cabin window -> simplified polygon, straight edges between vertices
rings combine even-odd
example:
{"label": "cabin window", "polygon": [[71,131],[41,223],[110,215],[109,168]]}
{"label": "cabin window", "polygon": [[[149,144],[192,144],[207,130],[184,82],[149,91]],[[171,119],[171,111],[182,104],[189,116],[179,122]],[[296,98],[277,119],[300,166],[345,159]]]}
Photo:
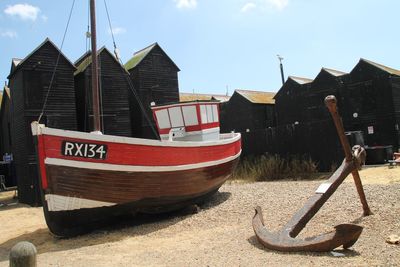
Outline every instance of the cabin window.
{"label": "cabin window", "polygon": [[213,122],[218,122],[219,118],[218,117],[218,110],[217,105],[212,105],[213,118]]}
{"label": "cabin window", "polygon": [[200,105],[200,107],[201,119],[202,123],[206,123],[208,122],[207,119],[207,110],[205,105]]}
{"label": "cabin window", "polygon": [[196,108],[195,106],[183,106],[182,109],[184,119],[185,123],[185,126],[189,126],[198,125],[198,122]]}
{"label": "cabin window", "polygon": [[172,107],[168,109],[170,117],[172,127],[180,127],[184,126],[182,114],[181,108],[179,107]]}
{"label": "cabin window", "polygon": [[207,109],[207,119],[208,123],[210,123],[214,121],[213,118],[212,106],[210,105],[206,105]]}
{"label": "cabin window", "polygon": [[166,109],[161,109],[163,110],[156,111],[156,116],[159,128],[162,129],[171,128],[170,120],[169,119],[168,110]]}
{"label": "cabin window", "polygon": [[201,105],[200,108],[201,117],[202,123],[209,123],[218,122],[218,110],[216,105]]}

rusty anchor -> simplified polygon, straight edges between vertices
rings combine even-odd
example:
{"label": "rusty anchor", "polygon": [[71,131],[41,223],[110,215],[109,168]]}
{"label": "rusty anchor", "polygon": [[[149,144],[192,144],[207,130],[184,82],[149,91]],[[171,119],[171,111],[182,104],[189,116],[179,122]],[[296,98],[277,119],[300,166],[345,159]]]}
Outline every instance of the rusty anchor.
{"label": "rusty anchor", "polygon": [[342,224],[335,226],[335,230],[331,232],[303,239],[295,238],[311,219],[336,190],[338,187],[350,173],[352,174],[363,209],[363,215],[367,216],[371,214],[364,192],[358,171],[365,161],[366,154],[364,149],[359,146],[353,147],[353,151],[351,151],[349,143],[345,135],[342,122],[337,110],[336,100],[335,96],[326,96],[325,103],[331,114],[342,146],[345,154],[345,159],[341,165],[326,182],[322,183],[306,203],[279,232],[275,233],[268,231],[264,224],[261,207],[256,207],[252,223],[255,234],[259,242],[269,249],[275,250],[292,252],[297,251],[323,252],[330,251],[340,246],[347,248],[351,247],[358,239],[363,229],[361,226],[350,224]]}

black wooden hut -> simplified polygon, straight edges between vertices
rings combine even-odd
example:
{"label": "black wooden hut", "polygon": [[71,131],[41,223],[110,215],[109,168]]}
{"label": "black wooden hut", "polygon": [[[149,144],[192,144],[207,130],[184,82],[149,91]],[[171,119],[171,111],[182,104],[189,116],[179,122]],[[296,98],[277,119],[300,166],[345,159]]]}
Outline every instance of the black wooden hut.
{"label": "black wooden hut", "polygon": [[0,127],[1,125],[0,134],[0,157],[1,157],[6,153],[12,154],[11,153],[11,115],[10,111],[11,107],[11,98],[10,89],[6,86],[4,86],[3,90],[2,99],[0,95]]}
{"label": "black wooden hut", "polygon": [[331,119],[330,115],[325,105],[324,101],[326,96],[330,95],[334,95],[338,98],[341,98],[339,93],[344,86],[348,78],[348,74],[344,72],[327,68],[322,68],[318,75],[314,79],[310,84],[310,87],[307,91],[303,96],[303,110],[304,116],[302,121],[304,122],[313,123]]}
{"label": "black wooden hut", "polygon": [[330,170],[333,166],[338,165],[343,158],[343,152],[330,114],[324,102],[327,95],[335,95],[339,101],[341,98],[339,93],[341,89],[345,84],[348,79],[348,74],[344,72],[327,68],[322,68],[318,74],[309,85],[309,89],[304,93],[301,110],[303,114],[303,118],[295,128],[295,140],[296,154],[310,156],[313,160],[317,162],[320,170]]}
{"label": "black wooden hut", "polygon": [[227,103],[225,109],[225,114],[221,118],[221,131],[226,132],[234,131],[239,132],[247,132],[274,126],[275,122],[275,118],[274,113],[275,113],[274,104],[275,102],[273,98],[276,93],[269,92],[246,90],[235,90],[235,91]]}
{"label": "black wooden hut", "polygon": [[10,109],[11,111],[11,98],[10,89],[4,85],[2,97],[0,96],[0,173],[4,180],[0,182],[0,191],[4,189],[9,187],[16,186],[15,168],[11,161],[12,157],[12,153],[11,144],[12,146],[11,137],[11,123],[12,119]]}
{"label": "black wooden hut", "polygon": [[303,121],[305,117],[303,108],[304,104],[305,96],[308,92],[310,87],[311,79],[293,76],[289,76],[286,81],[274,97],[275,101],[275,105],[276,121],[277,125],[290,125],[296,122]]}
{"label": "black wooden hut", "polygon": [[155,43],[135,53],[131,59],[125,64],[125,67],[129,73],[139,98],[146,112],[144,114],[141,109],[139,109],[133,113],[134,129],[134,135],[145,138],[155,138],[153,130],[155,126],[150,109],[150,105],[153,101],[157,104],[162,104],[179,101],[178,73],[180,70],[177,66],[158,44]]}
{"label": "black wooden hut", "polygon": [[[98,50],[97,54],[99,69],[100,100],[101,122],[102,132],[109,135],[128,136],[132,136],[131,109],[135,102],[129,86],[129,74],[124,68],[116,59],[107,48],[104,47]],[[77,70],[74,74],[76,95],[78,126],[78,130],[89,132],[93,130],[93,111],[92,107],[91,74],[91,54],[89,51],[76,61]]]}
{"label": "black wooden hut", "polygon": [[350,73],[349,81],[345,84],[346,86],[340,88],[341,103],[343,118],[346,129],[354,131],[363,131],[365,144],[370,146],[381,145],[393,145],[394,149],[398,149],[400,142],[399,125],[400,127],[400,71],[365,59],[361,59]]}
{"label": "black wooden hut", "polygon": [[235,90],[229,101],[225,103],[221,115],[221,132],[229,132],[233,131],[242,133],[242,141],[243,155],[256,154],[260,154],[265,152],[267,148],[266,147],[265,132],[267,128],[275,126],[275,120],[274,97],[275,93],[269,92],[245,90]]}
{"label": "black wooden hut", "polygon": [[[8,76],[12,102],[11,143],[11,147],[15,164],[18,183],[18,196],[20,202],[32,205],[37,205],[42,204],[39,195],[37,169],[35,151],[30,125],[32,121],[37,120],[44,106],[44,116],[40,122],[45,124],[50,127],[62,129],[73,130],[77,130],[74,82],[73,74],[75,70],[74,66],[49,39],[47,39],[21,61],[17,62],[13,60],[10,76]],[[51,88],[49,89],[53,73],[56,70]],[[46,98],[47,100],[46,107],[44,104]],[[59,56],[57,68],[56,63]]]}
{"label": "black wooden hut", "polygon": [[[362,58],[349,74],[340,71],[324,68],[320,72],[311,83],[307,83],[307,90],[298,90],[299,86],[288,79],[275,98],[278,126],[272,130],[273,141],[269,144],[278,144],[278,147],[274,147],[279,154],[306,154],[311,156],[313,160],[317,161],[321,170],[329,170],[329,165],[338,164],[343,156],[338,139],[329,114],[324,104],[324,98],[328,95],[337,95],[338,105],[346,131],[361,133],[361,138],[360,142],[368,146],[392,146],[394,150],[399,149],[400,139],[399,129],[400,125],[399,115],[400,107],[400,71],[382,65]],[[294,95],[293,91],[301,92],[294,98],[290,98],[290,95]],[[367,152],[371,155],[374,151]]]}

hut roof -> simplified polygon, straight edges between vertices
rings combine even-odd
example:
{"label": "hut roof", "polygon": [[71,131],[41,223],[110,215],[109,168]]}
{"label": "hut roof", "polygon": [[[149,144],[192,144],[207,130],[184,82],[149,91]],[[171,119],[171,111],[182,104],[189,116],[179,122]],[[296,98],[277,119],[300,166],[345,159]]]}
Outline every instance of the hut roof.
{"label": "hut roof", "polygon": [[212,96],[208,94],[204,94],[186,93],[179,93],[179,101],[182,102],[198,100],[211,100]]}
{"label": "hut roof", "polygon": [[11,98],[10,91],[10,89],[5,85],[3,88],[3,92],[0,92],[0,108],[1,110],[1,106],[4,104],[2,104],[3,100],[3,98],[6,99],[6,96],[9,100]]}
{"label": "hut roof", "polygon": [[23,59],[17,58],[13,58],[12,61],[12,68],[14,68],[18,66],[22,60]]}
{"label": "hut roof", "polygon": [[216,100],[221,102],[225,102],[229,100],[230,96],[223,95],[205,94],[186,93],[179,93],[179,98],[180,102],[194,101],[197,100]]}
{"label": "hut roof", "polygon": [[91,51],[89,51],[91,50],[87,51],[80,57],[74,62],[75,66],[77,66],[81,64],[83,60],[85,60],[87,56],[91,55]]}
{"label": "hut roof", "polygon": [[[76,75],[86,70],[91,64],[92,63],[91,52],[87,52],[76,61],[78,63],[76,71],[75,70],[74,75]],[[102,53],[104,52],[109,54],[114,60],[117,64],[121,66],[122,70],[123,68],[125,72],[126,71],[124,67],[115,57],[104,45],[103,47],[98,50],[97,53],[97,57]]]}
{"label": "hut roof", "polygon": [[246,90],[236,89],[235,92],[240,95],[242,96],[252,103],[259,104],[274,104],[275,102],[274,97],[276,93],[272,92],[256,91],[250,90]]}
{"label": "hut roof", "polygon": [[161,50],[165,55],[172,63],[176,68],[179,72],[180,69],[177,66],[172,60],[164,51],[158,44],[157,42],[156,42],[134,53],[133,57],[125,63],[125,67],[129,72],[129,70],[134,68],[140,64],[143,60],[153,49],[157,47],[161,49]]}
{"label": "hut roof", "polygon": [[312,79],[302,77],[290,76],[287,78],[290,79],[294,81],[299,84],[305,84],[310,83],[314,80]]}
{"label": "hut roof", "polygon": [[365,59],[361,58],[360,61],[361,62],[366,62],[366,63],[374,66],[384,71],[389,73],[390,74],[400,76],[400,71],[396,69],[391,68],[375,62]]}
{"label": "hut roof", "polygon": [[348,74],[348,73],[332,69],[328,68],[322,68],[322,70],[323,70],[334,76],[338,77],[341,76]]}
{"label": "hut roof", "polygon": [[212,100],[216,100],[221,102],[225,102],[229,101],[229,100],[231,96],[225,95],[212,95]]}
{"label": "hut roof", "polygon": [[27,60],[28,59],[36,52],[41,48],[47,43],[51,44],[66,60],[71,66],[71,67],[75,69],[75,66],[62,52],[49,38],[47,38],[29,54],[23,59],[13,58],[12,61],[12,65],[10,73],[8,77],[8,79],[20,68],[22,67]]}

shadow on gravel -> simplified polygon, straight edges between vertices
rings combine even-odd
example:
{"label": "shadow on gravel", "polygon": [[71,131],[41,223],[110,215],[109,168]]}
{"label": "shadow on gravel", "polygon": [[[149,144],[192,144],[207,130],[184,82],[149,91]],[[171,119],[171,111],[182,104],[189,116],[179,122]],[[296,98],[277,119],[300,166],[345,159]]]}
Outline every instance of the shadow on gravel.
{"label": "shadow on gravel", "polygon": [[206,210],[210,209],[223,203],[230,198],[231,194],[230,192],[220,192],[218,191],[211,197],[207,201],[200,204],[199,205],[201,209]]}
{"label": "shadow on gravel", "polygon": [[267,253],[270,252],[270,253],[286,255],[291,254],[303,255],[314,256],[320,256],[339,257],[353,257],[358,256],[361,254],[356,251],[351,249],[336,249],[332,251],[328,252],[286,252],[271,250],[267,248],[266,248],[258,242],[257,238],[255,235],[247,239],[248,242],[255,247],[261,250],[263,250]]}
{"label": "shadow on gravel", "polygon": [[14,238],[8,240],[0,244],[0,262],[8,261],[9,254],[12,247],[17,243],[21,241],[29,241],[35,245],[39,254],[50,252],[63,251],[77,249],[85,247],[121,241],[129,237],[142,236],[155,232],[173,225],[185,219],[202,210],[207,210],[217,206],[226,201],[232,194],[228,192],[217,192],[198,206],[192,205],[177,211],[158,214],[140,214],[121,216],[115,219],[112,224],[108,224],[90,233],[72,238],[59,238],[52,235],[47,228],[38,229],[32,232],[28,232]]}

